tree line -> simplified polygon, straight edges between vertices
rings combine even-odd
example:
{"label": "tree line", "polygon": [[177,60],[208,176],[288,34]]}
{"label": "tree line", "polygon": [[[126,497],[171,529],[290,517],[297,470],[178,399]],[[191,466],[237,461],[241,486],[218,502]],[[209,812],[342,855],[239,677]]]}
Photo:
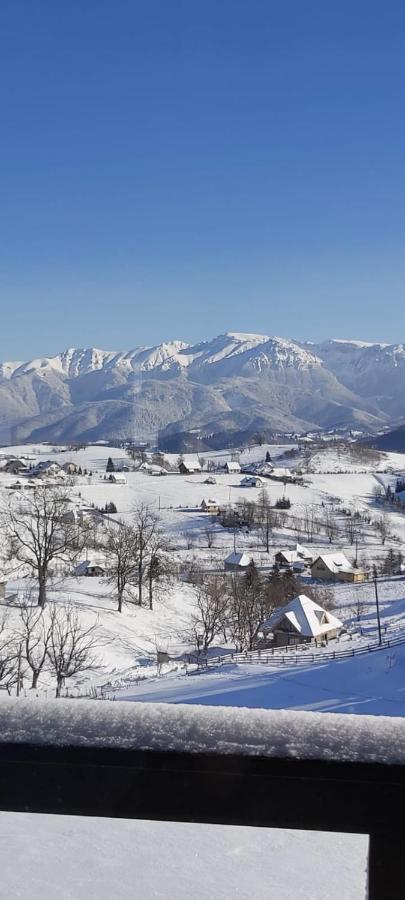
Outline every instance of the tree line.
{"label": "tree line", "polygon": [[37,583],[38,591],[38,606],[43,609],[46,605],[49,582],[58,566],[69,572],[90,546],[103,553],[106,559],[106,580],[113,587],[117,602],[117,608],[120,613],[126,599],[141,606],[146,603],[152,609],[155,595],[174,575],[174,567],[168,554],[166,540],[161,529],[159,517],[149,505],[141,502],[134,507],[129,521],[94,521],[90,518],[76,517],[67,493],[62,489],[44,485],[40,485],[22,498],[10,498],[1,511],[1,521],[5,543],[5,558],[7,563],[30,573]]}
{"label": "tree line", "polygon": [[97,622],[87,627],[81,622],[77,612],[71,605],[53,605],[44,610],[26,600],[19,605],[19,620],[13,627],[6,612],[0,621],[0,687],[11,694],[14,689],[18,695],[28,678],[32,689],[36,689],[41,675],[48,673],[55,679],[56,684],[55,695],[60,698],[62,689],[68,679],[77,674],[97,668],[99,664],[95,651],[98,645]]}

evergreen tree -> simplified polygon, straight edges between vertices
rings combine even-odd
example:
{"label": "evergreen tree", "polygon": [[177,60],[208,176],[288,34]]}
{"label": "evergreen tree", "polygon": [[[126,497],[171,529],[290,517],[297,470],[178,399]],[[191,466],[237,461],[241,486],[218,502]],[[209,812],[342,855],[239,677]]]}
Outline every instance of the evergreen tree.
{"label": "evergreen tree", "polygon": [[113,461],[111,457],[109,457],[107,463],[106,468],[106,472],[110,472],[110,473],[115,471],[115,467]]}

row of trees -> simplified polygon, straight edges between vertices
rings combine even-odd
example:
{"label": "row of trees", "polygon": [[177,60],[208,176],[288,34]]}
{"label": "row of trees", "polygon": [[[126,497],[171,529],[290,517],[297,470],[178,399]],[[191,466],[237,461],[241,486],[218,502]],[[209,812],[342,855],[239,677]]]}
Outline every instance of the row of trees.
{"label": "row of trees", "polygon": [[118,611],[121,612],[125,597],[142,606],[146,592],[148,607],[152,609],[155,590],[172,576],[173,568],[166,550],[166,543],[158,517],[148,504],[140,503],[134,509],[130,522],[111,522],[107,525],[101,520],[99,529],[94,527],[95,523],[91,519],[75,518],[68,495],[62,489],[40,485],[21,499],[11,498],[2,510],[1,519],[6,548],[6,559],[9,563],[31,573],[38,583],[38,604],[42,609],[46,606],[48,582],[57,566],[69,571],[90,544],[105,554],[107,561],[107,579],[116,589]]}
{"label": "row of trees", "polygon": [[110,526],[106,534],[105,549],[109,562],[108,573],[108,581],[115,586],[119,612],[121,613],[124,599],[134,601],[141,607],[144,602],[144,592],[146,593],[148,607],[152,611],[155,592],[167,585],[174,575],[176,570],[168,554],[167,541],[161,529],[159,518],[147,503],[141,503],[134,509],[131,523],[121,523],[121,527]]}
{"label": "row of trees", "polygon": [[71,605],[51,606],[45,611],[29,602],[25,602],[20,606],[18,623],[12,628],[8,614],[4,615],[0,622],[0,686],[10,694],[14,688],[19,693],[26,680],[30,678],[30,687],[36,690],[41,675],[45,673],[51,674],[56,679],[56,697],[60,697],[62,689],[67,679],[77,674],[96,668],[99,664],[95,654],[98,643],[97,622],[87,627],[81,622],[77,612]]}

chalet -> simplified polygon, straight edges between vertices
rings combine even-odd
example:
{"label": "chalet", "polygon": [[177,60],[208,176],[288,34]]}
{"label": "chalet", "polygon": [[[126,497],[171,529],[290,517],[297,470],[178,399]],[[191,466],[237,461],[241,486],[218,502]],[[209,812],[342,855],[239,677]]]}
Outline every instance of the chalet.
{"label": "chalet", "polygon": [[241,468],[239,462],[235,461],[229,461],[224,464],[224,469],[227,474],[238,474],[241,472]]}
{"label": "chalet", "polygon": [[336,638],[344,627],[341,621],[305,595],[299,595],[285,606],[278,609],[258,627],[254,640],[254,645],[256,649],[282,646],[313,642],[321,644],[332,638]]}
{"label": "chalet", "polygon": [[311,573],[313,578],[338,582],[361,582],[365,580],[366,576],[364,571],[351,565],[344,553],[340,552],[330,553],[318,556],[314,561],[311,567]]}
{"label": "chalet", "polygon": [[13,474],[17,475],[26,473],[28,471],[28,467],[27,463],[25,459],[18,458],[14,458],[8,460],[3,467],[2,471],[9,474]]}
{"label": "chalet", "polygon": [[201,511],[205,513],[218,514],[219,510],[219,506],[217,501],[213,499],[209,499],[207,500],[203,499],[200,505]]}
{"label": "chalet", "polygon": [[197,456],[189,456],[186,458],[181,460],[178,467],[181,474],[185,475],[199,473],[201,472],[201,465]]}
{"label": "chalet", "polygon": [[275,563],[279,566],[283,568],[288,568],[292,567],[294,563],[298,558],[296,550],[286,550],[284,551],[278,551],[275,555]]}
{"label": "chalet", "polygon": [[225,559],[224,563],[225,571],[246,571],[249,566],[253,564],[253,559],[251,555],[245,552],[238,552],[234,551]]}
{"label": "chalet", "polygon": [[287,468],[277,467],[279,468],[272,468],[269,472],[267,477],[268,477],[274,480],[283,482],[285,481],[289,481],[293,480],[293,476],[290,470]]}
{"label": "chalet", "polygon": [[296,547],[297,557],[305,562],[306,565],[312,565],[314,558],[314,552],[308,548],[301,545],[297,543]]}
{"label": "chalet", "polygon": [[109,481],[115,484],[122,484],[122,485],[127,483],[126,478],[124,474],[119,472],[111,472],[109,476]]}
{"label": "chalet", "polygon": [[252,487],[256,488],[260,487],[264,484],[262,480],[259,476],[253,475],[247,475],[240,481],[240,486],[245,487]]}
{"label": "chalet", "polygon": [[79,467],[76,463],[72,462],[65,462],[62,467],[64,471],[67,475],[74,475],[78,473]]}
{"label": "chalet", "polygon": [[159,477],[168,475],[168,471],[163,467],[155,464],[150,464],[148,467],[148,474],[151,476]]}
{"label": "chalet", "polygon": [[92,561],[86,559],[76,566],[74,572],[75,576],[80,577],[101,577],[105,575],[105,566],[99,561]]}
{"label": "chalet", "polygon": [[63,478],[67,475],[57,462],[49,460],[45,460],[37,463],[37,464],[34,468],[30,470],[31,477],[42,478],[50,477],[52,478],[59,477]]}

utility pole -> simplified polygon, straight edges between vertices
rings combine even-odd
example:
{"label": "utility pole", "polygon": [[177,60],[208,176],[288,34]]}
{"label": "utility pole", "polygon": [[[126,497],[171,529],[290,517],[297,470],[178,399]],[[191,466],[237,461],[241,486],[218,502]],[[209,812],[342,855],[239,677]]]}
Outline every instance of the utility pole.
{"label": "utility pole", "polygon": [[375,573],[373,578],[375,591],[376,606],[377,614],[378,633],[379,637],[379,645],[383,644],[382,643],[381,627],[380,616],[379,603],[377,583],[377,577]]}

